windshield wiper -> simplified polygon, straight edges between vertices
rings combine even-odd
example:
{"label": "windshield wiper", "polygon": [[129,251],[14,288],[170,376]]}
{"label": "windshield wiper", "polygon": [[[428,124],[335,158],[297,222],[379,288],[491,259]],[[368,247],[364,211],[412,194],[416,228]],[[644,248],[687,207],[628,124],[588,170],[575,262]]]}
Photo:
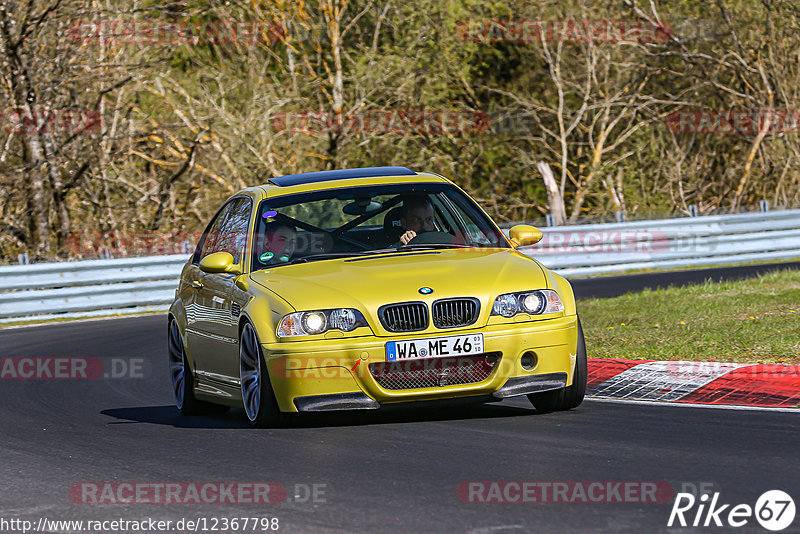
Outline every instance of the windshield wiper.
{"label": "windshield wiper", "polygon": [[460,244],[417,244],[415,245],[403,245],[398,248],[392,248],[376,249],[363,251],[341,252],[321,253],[297,258],[289,262],[289,265],[313,261],[358,256],[375,255],[408,251],[414,250],[437,249],[464,248],[473,248],[473,246]]}
{"label": "windshield wiper", "polygon": [[475,248],[471,245],[457,244],[444,244],[440,243],[438,244],[412,244],[402,245],[396,249],[399,251],[412,250],[437,249],[464,248]]}
{"label": "windshield wiper", "polygon": [[320,260],[337,258],[353,256],[359,253],[347,252],[340,252],[338,253],[326,253],[314,254],[294,259],[289,264],[305,263],[306,262]]}
{"label": "windshield wiper", "polygon": [[381,249],[377,249],[369,250],[357,253],[360,255],[364,255],[379,254],[397,252],[397,249],[393,248],[385,248]]}
{"label": "windshield wiper", "polygon": [[386,249],[379,249],[363,251],[342,252],[320,253],[293,259],[289,264],[303,263],[311,261],[357,256],[377,254],[392,252],[397,252],[397,250],[393,248],[388,248]]}

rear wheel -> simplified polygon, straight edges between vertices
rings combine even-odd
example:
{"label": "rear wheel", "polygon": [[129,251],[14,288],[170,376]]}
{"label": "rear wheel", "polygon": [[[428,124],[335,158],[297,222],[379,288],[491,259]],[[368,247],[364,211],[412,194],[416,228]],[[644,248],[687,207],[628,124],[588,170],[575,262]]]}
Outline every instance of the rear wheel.
{"label": "rear wheel", "polygon": [[272,389],[269,377],[255,330],[250,323],[246,323],[242,331],[240,339],[240,374],[242,397],[245,412],[252,426],[259,428],[282,426],[287,416],[280,411]]}
{"label": "rear wheel", "polygon": [[168,341],[169,363],[172,387],[177,407],[182,415],[193,415],[211,413],[218,414],[226,412],[228,408],[197,400],[194,395],[194,381],[191,369],[188,362],[177,321],[173,319],[169,322],[168,331]]}
{"label": "rear wheel", "polygon": [[561,389],[528,395],[529,400],[538,411],[545,412],[567,410],[574,408],[581,404],[584,398],[586,389],[588,372],[585,342],[581,324],[578,318],[578,328],[577,351],[575,369],[572,385]]}

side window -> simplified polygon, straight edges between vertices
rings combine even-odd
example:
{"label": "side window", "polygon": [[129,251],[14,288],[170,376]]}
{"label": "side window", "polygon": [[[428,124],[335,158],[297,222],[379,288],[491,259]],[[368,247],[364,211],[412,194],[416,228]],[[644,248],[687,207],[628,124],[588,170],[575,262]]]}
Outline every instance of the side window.
{"label": "side window", "polygon": [[232,255],[235,263],[239,263],[242,251],[246,244],[251,212],[251,201],[247,198],[238,198],[231,202],[224,222],[221,226],[213,248],[213,252],[227,252]]}
{"label": "side window", "polygon": [[475,221],[483,221],[479,218],[476,218],[474,213],[470,215],[459,202],[457,198],[451,198],[448,194],[444,194],[443,199],[457,219],[456,224],[465,234],[466,242],[470,242],[478,245],[498,245],[498,237],[488,228],[481,228]]}
{"label": "side window", "polygon": [[429,195],[429,201],[434,209],[434,224],[438,231],[443,231],[455,235],[457,231],[457,226],[453,220],[451,211],[448,210],[446,205],[443,201],[441,195]]}
{"label": "side window", "polygon": [[219,234],[220,228],[227,217],[232,203],[228,203],[218,212],[216,216],[209,225],[204,233],[195,253],[193,260],[195,264],[199,263],[202,258],[210,254],[214,251],[215,242]]}

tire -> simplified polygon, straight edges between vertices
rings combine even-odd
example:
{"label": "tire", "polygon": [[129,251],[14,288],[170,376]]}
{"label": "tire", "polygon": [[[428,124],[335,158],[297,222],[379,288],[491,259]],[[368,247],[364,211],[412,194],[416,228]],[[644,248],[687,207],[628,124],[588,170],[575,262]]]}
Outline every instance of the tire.
{"label": "tire", "polygon": [[580,320],[578,318],[578,333],[575,372],[572,385],[556,390],[539,393],[529,394],[528,398],[537,411],[544,412],[570,410],[580,405],[584,398],[586,390],[588,370],[587,363],[587,357],[584,336]]}
{"label": "tire", "polygon": [[197,400],[194,395],[194,383],[193,374],[185,352],[177,321],[173,319],[168,324],[168,342],[169,364],[172,387],[177,408],[182,415],[222,414],[228,411],[227,407]]}
{"label": "tire", "polygon": [[251,426],[258,428],[271,428],[283,426],[286,422],[287,415],[281,412],[276,401],[257,335],[252,325],[248,321],[243,328],[240,337],[240,377],[243,407]]}

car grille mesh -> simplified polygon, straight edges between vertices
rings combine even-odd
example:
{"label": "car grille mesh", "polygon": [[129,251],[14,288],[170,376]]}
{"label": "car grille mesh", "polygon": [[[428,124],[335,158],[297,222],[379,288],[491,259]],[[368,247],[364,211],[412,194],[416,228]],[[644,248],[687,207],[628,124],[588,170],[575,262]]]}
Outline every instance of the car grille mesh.
{"label": "car grille mesh", "polygon": [[459,298],[455,299],[450,299],[435,301],[432,308],[432,316],[435,328],[453,328],[466,326],[472,324],[477,320],[480,307],[480,303],[477,299],[469,298]]}
{"label": "car grille mesh", "polygon": [[370,373],[379,385],[386,390],[403,390],[477,383],[487,379],[500,360],[500,351],[478,355],[447,358],[435,358],[408,360],[399,362],[377,362],[369,365]]}
{"label": "car grille mesh", "polygon": [[409,332],[423,330],[427,328],[428,324],[428,313],[427,306],[421,302],[411,302],[388,305],[381,308],[379,314],[381,322],[386,329],[391,332]]}

